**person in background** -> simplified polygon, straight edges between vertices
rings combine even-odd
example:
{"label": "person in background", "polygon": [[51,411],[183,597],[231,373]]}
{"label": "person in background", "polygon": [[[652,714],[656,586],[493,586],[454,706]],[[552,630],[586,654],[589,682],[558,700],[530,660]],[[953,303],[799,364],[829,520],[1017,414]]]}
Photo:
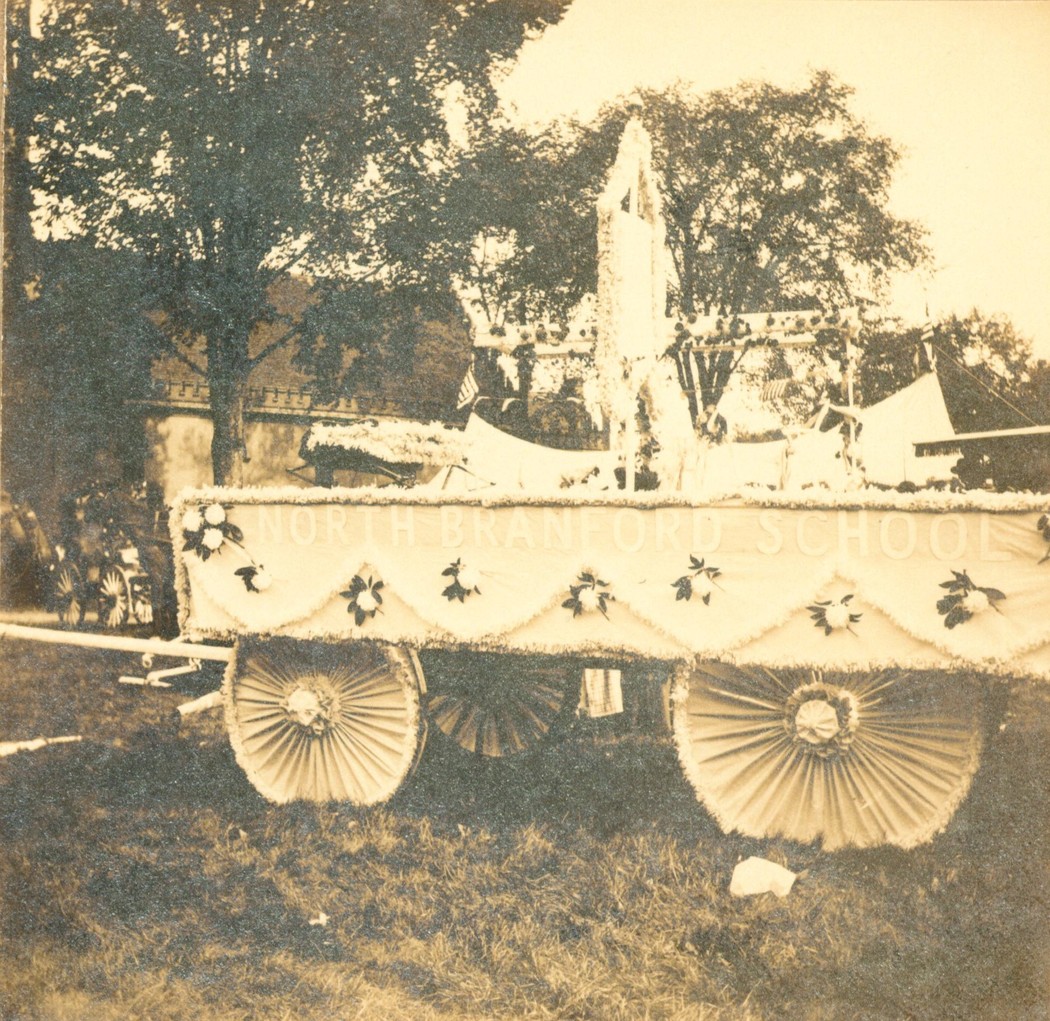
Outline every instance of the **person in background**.
{"label": "person in background", "polygon": [[719,444],[727,440],[728,425],[724,416],[719,413],[715,404],[709,404],[704,407],[704,419],[701,424],[700,430],[701,436],[706,437],[711,444]]}

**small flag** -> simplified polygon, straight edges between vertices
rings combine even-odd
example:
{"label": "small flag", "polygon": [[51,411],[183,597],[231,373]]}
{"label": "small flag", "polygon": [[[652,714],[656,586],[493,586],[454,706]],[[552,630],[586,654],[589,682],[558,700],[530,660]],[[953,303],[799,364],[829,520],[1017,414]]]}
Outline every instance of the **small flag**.
{"label": "small flag", "polygon": [[472,405],[479,394],[479,389],[473,368],[473,364],[471,364],[467,371],[459,391],[457,401],[457,410],[461,410]]}
{"label": "small flag", "polygon": [[936,367],[936,355],[933,343],[935,334],[933,325],[928,319],[923,325],[920,338],[921,354],[916,353],[917,367],[920,371],[934,371]]}
{"label": "small flag", "polygon": [[770,401],[783,398],[786,394],[788,386],[794,380],[786,379],[770,380],[764,384],[761,391],[761,399],[764,401]]}

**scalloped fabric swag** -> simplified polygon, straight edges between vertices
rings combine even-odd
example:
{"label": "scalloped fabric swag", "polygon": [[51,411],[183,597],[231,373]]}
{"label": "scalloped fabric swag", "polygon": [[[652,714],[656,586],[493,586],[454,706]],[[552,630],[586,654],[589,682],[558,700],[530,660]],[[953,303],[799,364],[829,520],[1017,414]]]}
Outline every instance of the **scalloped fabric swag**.
{"label": "scalloped fabric swag", "polygon": [[953,579],[940,584],[940,588],[947,589],[949,594],[941,598],[937,604],[938,613],[944,616],[944,627],[951,629],[990,609],[1001,612],[996,604],[1006,599],[1006,595],[1000,590],[988,587],[977,586],[965,571],[959,572],[952,570]]}

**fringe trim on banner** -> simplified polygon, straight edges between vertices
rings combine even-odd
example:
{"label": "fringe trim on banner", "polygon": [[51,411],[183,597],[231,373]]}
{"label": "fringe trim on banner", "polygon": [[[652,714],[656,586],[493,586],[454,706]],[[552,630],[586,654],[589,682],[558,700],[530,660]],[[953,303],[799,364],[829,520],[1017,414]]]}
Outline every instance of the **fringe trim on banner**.
{"label": "fringe trim on banner", "polygon": [[666,507],[713,508],[729,505],[789,509],[826,509],[948,512],[973,510],[1003,513],[1047,512],[1050,498],[1047,494],[970,492],[960,494],[938,491],[912,493],[878,490],[839,493],[831,490],[808,490],[801,492],[773,492],[759,486],[705,495],[701,501],[693,494],[673,492],[634,492],[561,489],[546,493],[507,491],[488,494],[451,494],[424,488],[398,489],[392,486],[351,488],[283,487],[231,489],[216,487],[181,490],[174,499],[170,521],[173,534],[182,550],[181,517],[188,506],[215,502],[237,505],[271,504],[308,505],[344,504],[355,505],[402,505],[437,506],[449,504],[486,507],[531,506],[573,507],[594,506],[654,508]]}

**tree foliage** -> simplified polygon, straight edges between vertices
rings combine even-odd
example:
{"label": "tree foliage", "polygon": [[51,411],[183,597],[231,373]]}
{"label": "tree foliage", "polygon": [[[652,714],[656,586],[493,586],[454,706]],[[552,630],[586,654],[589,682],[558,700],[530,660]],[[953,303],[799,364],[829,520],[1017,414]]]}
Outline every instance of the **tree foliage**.
{"label": "tree foliage", "polygon": [[[974,309],[966,317],[950,316],[932,325],[931,349],[949,415],[957,433],[1021,427],[1044,422],[1048,416],[1032,383],[1031,343],[1019,334],[1006,316],[987,316]],[[871,326],[865,331],[860,369],[860,400],[865,406],[884,399],[913,381],[918,373],[932,367],[922,342],[923,332],[920,328],[902,329],[887,323]]]}
{"label": "tree foliage", "polygon": [[462,238],[455,271],[462,290],[476,305],[483,318],[499,329],[508,321],[524,322],[537,319],[564,320],[597,285],[596,250],[597,219],[595,202],[607,165],[578,155],[571,142],[558,127],[532,134],[501,121],[469,150],[463,153],[449,187],[445,215],[447,236]]}
{"label": "tree foliage", "polygon": [[[31,172],[37,193],[46,197],[46,226],[77,232],[101,248],[133,251],[142,257],[161,332],[156,342],[208,378],[216,428],[212,451],[216,481],[237,481],[243,449],[243,405],[249,372],[278,344],[298,345],[300,365],[324,376],[329,392],[354,379],[368,359],[343,357],[346,346],[381,353],[391,322],[409,319],[416,305],[448,293],[455,240],[442,236],[441,206],[455,147],[446,118],[447,91],[454,85],[475,111],[492,108],[491,66],[515,53],[525,34],[559,17],[566,0],[464,0],[454,5],[417,0],[322,3],[315,0],[215,3],[210,0],[55,0],[28,58],[32,61]],[[310,276],[313,292],[306,314],[284,312],[272,301],[273,284],[292,271]],[[253,347],[252,334],[260,325],[283,327],[269,347]]]}
{"label": "tree foliage", "polygon": [[889,271],[912,268],[925,258],[922,230],[915,224],[895,217],[887,210],[888,190],[900,154],[887,139],[873,134],[849,108],[852,90],[821,71],[801,90],[785,90],[766,83],[748,83],[698,98],[677,85],[662,93],[643,93],[646,124],[652,132],[677,283],[675,302],[682,312],[750,312],[774,307],[841,306],[851,304],[860,293],[875,291]]}
{"label": "tree foliage", "polygon": [[[766,83],[748,83],[700,96],[680,84],[639,93],[643,122],[651,135],[673,269],[668,306],[680,313],[735,314],[772,308],[841,307],[876,293],[891,271],[912,269],[928,258],[921,227],[888,212],[888,191],[900,154],[890,141],[873,133],[850,109],[851,89],[820,71],[802,88],[788,91]],[[593,124],[557,125],[533,140],[510,130],[490,143],[482,161],[469,168],[463,179],[477,181],[470,192],[488,226],[485,238],[504,242],[510,253],[489,264],[487,282],[505,307],[558,318],[572,298],[592,287],[596,276],[593,211],[629,113],[627,101],[605,107]]]}

